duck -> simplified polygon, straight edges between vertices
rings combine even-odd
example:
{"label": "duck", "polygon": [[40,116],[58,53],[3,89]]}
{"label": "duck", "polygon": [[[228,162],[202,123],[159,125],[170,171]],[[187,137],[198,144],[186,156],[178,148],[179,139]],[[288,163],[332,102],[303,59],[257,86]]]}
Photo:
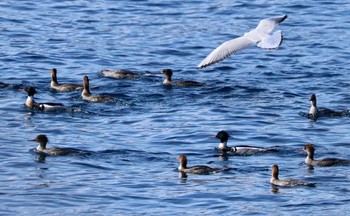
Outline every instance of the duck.
{"label": "duck", "polygon": [[206,84],[198,82],[194,81],[181,81],[173,82],[172,79],[173,71],[170,69],[162,69],[160,73],[164,74],[166,77],[164,81],[163,82],[164,85],[179,86],[203,86]]}
{"label": "duck", "polygon": [[57,70],[56,68],[52,68],[51,73],[51,81],[50,85],[51,89],[53,89],[59,92],[66,92],[77,91],[81,91],[83,88],[83,86],[78,84],[59,84],[57,80]]}
{"label": "duck", "polygon": [[317,120],[318,117],[341,117],[346,116],[349,114],[349,110],[337,111],[336,111],[329,109],[326,108],[318,109],[317,105],[317,101],[315,93],[310,96],[309,102],[310,100],[310,107],[309,112],[307,116],[310,120]]}
{"label": "duck", "polygon": [[213,168],[208,166],[202,165],[198,165],[190,167],[187,167],[187,159],[186,155],[181,154],[178,158],[180,165],[179,163],[178,171],[182,173],[182,174],[187,173],[197,174],[204,175],[216,173],[229,170],[230,169],[226,167],[222,168]]}
{"label": "duck", "polygon": [[316,185],[313,183],[311,183],[298,180],[292,179],[287,179],[281,180],[278,178],[279,172],[279,168],[277,164],[274,164],[272,167],[272,175],[270,181],[271,184],[277,186],[308,186],[313,187]]}
{"label": "duck", "polygon": [[110,102],[114,102],[116,101],[112,98],[104,95],[92,95],[89,88],[89,80],[88,76],[84,76],[83,79],[83,90],[81,94],[81,95],[84,101],[85,100],[90,102],[101,103]]}
{"label": "duck", "polygon": [[101,70],[101,73],[103,76],[118,79],[133,79],[141,77],[141,75],[128,70]]}
{"label": "duck", "polygon": [[220,143],[217,149],[226,153],[230,153],[232,154],[244,156],[253,155],[261,153],[277,152],[279,150],[275,148],[267,148],[254,146],[242,145],[230,147],[226,145],[230,136],[227,132],[223,130],[217,133],[216,136],[212,136],[209,138],[215,138],[220,139]]}
{"label": "duck", "polygon": [[309,165],[312,166],[324,166],[322,167],[329,166],[346,165],[350,165],[350,160],[334,158],[324,158],[319,160],[315,160],[314,157],[315,148],[313,144],[305,144],[304,146],[304,150],[307,154],[307,157],[306,157],[304,162]]}
{"label": "duck", "polygon": [[61,156],[70,155],[81,155],[88,154],[88,153],[77,149],[69,148],[46,148],[47,144],[49,141],[46,135],[44,134],[39,134],[33,139],[28,141],[38,142],[39,144],[36,149],[36,152],[39,153],[43,153],[49,155],[57,155]]}
{"label": "duck", "polygon": [[8,84],[0,82],[0,88],[5,88],[9,86],[11,84]]}
{"label": "duck", "polygon": [[260,48],[265,49],[277,49],[282,44],[283,40],[283,36],[280,30],[273,32],[276,26],[283,22],[283,21],[289,16],[285,15],[283,16],[268,18],[261,20],[256,28],[246,33],[242,36],[225,42],[212,51],[196,68],[205,68],[223,60],[232,54],[251,46],[256,45]]}
{"label": "duck", "polygon": [[60,103],[50,103],[52,102],[46,103],[38,103],[34,100],[34,96],[37,92],[35,88],[33,87],[29,87],[23,90],[26,91],[28,95],[25,103],[27,107],[44,111],[57,111],[61,110],[65,108],[64,104]]}

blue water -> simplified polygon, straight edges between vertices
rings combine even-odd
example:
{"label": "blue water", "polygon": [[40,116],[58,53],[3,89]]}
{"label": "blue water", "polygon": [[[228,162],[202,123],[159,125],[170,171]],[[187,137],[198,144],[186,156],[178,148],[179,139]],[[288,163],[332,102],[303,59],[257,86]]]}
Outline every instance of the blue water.
{"label": "blue water", "polygon": [[[175,2],[162,0],[114,1],[30,1],[0,1],[0,82],[9,83],[11,87],[0,89],[0,210],[2,215],[69,215],[177,215],[189,213],[196,215],[259,215],[344,214],[350,210],[349,167],[309,168],[304,163],[305,153],[300,151],[305,143],[313,143],[316,147],[316,158],[327,157],[350,158],[349,118],[321,118],[313,123],[297,114],[308,111],[310,94],[316,93],[319,106],[340,110],[350,108],[349,86],[350,24],[348,17],[350,5],[347,1],[232,1],[228,0]],[[196,69],[197,64],[218,45],[255,27],[262,18],[285,15],[290,16],[278,27],[286,38],[278,50],[263,50],[253,47],[236,54],[222,62],[201,70]],[[88,75],[92,84],[100,87],[91,91],[96,94],[107,94],[118,99],[116,104],[95,104],[84,102],[79,92],[59,93],[49,90],[50,70],[57,67],[59,83],[81,83],[83,75]],[[231,156],[223,157],[215,149],[219,140],[207,138],[221,130],[228,130],[232,136],[228,145],[278,146],[281,150],[277,153],[246,157]],[[93,152],[90,156],[40,157],[31,150],[38,144],[27,141],[42,133],[50,139],[49,146],[71,147]],[[27,95],[18,89],[34,85],[38,92],[37,101],[61,102],[75,109],[66,112],[50,113],[28,110],[24,104]],[[205,164],[215,167],[227,166],[234,169],[228,172],[209,175],[188,175],[187,179],[179,178],[177,156],[186,153],[190,165]],[[280,188],[276,191],[272,190],[269,180],[273,163],[280,166],[280,178],[295,178],[316,183],[316,188]],[[194,80],[207,83],[205,87],[193,88],[172,88],[161,85],[164,77],[155,73],[164,68],[171,68],[174,72],[173,80]],[[142,73],[150,73],[154,76],[130,80],[118,80],[102,77],[98,72],[103,69],[127,69]]]}

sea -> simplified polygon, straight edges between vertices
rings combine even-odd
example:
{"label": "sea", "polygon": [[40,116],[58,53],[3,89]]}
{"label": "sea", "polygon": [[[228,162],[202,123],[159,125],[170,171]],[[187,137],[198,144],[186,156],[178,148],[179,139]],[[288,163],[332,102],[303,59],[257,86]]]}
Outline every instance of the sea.
{"label": "sea", "polygon": [[[350,159],[349,117],[323,117],[313,121],[299,114],[309,112],[311,95],[316,93],[318,106],[340,111],[350,109],[350,42],[350,2],[345,0],[328,1],[272,0],[241,1],[233,0],[203,0],[181,1],[159,0],[44,0],[40,1],[18,0],[1,0],[0,5],[0,82],[10,84],[0,90],[0,215],[263,215],[346,215],[350,210],[350,166],[311,167],[303,163],[306,155],[302,147],[308,143],[315,145],[315,158],[339,158]],[[275,29],[283,31],[284,41],[278,49],[266,50],[253,46],[236,53],[222,61],[203,69],[196,66],[216,47],[255,28],[261,19],[285,15],[289,17]],[[81,83],[84,76],[89,76],[92,94],[103,94],[117,99],[112,103],[94,103],[83,101],[80,92],[58,92],[50,89],[51,68],[57,68],[58,83]],[[224,129],[230,134],[229,146],[246,145],[278,148],[278,152],[248,156],[229,155],[217,150],[220,140],[211,138]],[[47,147],[73,148],[90,153],[85,155],[56,156],[39,154],[35,151],[38,143],[30,141],[40,134],[45,134],[49,140]],[[214,167],[230,167],[229,171],[205,175],[189,174],[185,177],[178,172],[178,156],[184,153],[188,159],[188,166],[203,165]],[[51,102],[63,103],[68,109],[58,112],[46,112],[25,107],[27,94],[22,90],[30,86],[38,90],[35,99],[38,103]],[[290,178],[315,183],[316,187],[274,187],[269,184],[272,164],[278,164],[280,180]],[[206,83],[201,87],[164,86],[162,69],[173,69],[173,81],[191,80]],[[116,70],[123,69],[146,75],[135,79],[114,79],[100,75],[103,69]]]}

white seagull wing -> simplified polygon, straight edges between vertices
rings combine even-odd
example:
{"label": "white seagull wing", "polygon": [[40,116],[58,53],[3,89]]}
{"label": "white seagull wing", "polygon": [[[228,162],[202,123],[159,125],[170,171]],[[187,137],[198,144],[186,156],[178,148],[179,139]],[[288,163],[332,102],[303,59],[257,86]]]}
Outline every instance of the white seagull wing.
{"label": "white seagull wing", "polygon": [[269,34],[262,38],[260,42],[256,45],[260,48],[267,49],[275,49],[279,47],[282,43],[283,39],[283,36],[280,30],[278,30],[271,35]]}
{"label": "white seagull wing", "polygon": [[225,42],[218,47],[209,54],[197,67],[200,68],[204,68],[211,65],[216,63],[226,58],[232,54],[243,49],[247,48],[257,43],[253,41],[244,36],[242,36]]}
{"label": "white seagull wing", "polygon": [[275,17],[265,19],[261,20],[255,30],[263,34],[270,34],[276,27],[278,25],[284,21],[288,16],[286,14],[285,16]]}

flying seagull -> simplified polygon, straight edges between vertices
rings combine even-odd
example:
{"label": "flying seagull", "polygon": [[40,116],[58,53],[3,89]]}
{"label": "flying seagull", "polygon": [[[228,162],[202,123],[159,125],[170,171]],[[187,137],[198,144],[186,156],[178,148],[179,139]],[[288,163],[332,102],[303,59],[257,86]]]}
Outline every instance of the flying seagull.
{"label": "flying seagull", "polygon": [[273,32],[276,26],[284,21],[288,16],[284,14],[284,16],[269,18],[261,20],[256,28],[246,33],[242,36],[225,42],[218,47],[209,54],[197,67],[200,68],[204,68],[211,65],[223,60],[232,54],[236,52],[249,47],[253,45],[257,44],[258,47],[265,49],[274,49],[278,48],[281,44],[283,40],[283,36],[280,30]]}

